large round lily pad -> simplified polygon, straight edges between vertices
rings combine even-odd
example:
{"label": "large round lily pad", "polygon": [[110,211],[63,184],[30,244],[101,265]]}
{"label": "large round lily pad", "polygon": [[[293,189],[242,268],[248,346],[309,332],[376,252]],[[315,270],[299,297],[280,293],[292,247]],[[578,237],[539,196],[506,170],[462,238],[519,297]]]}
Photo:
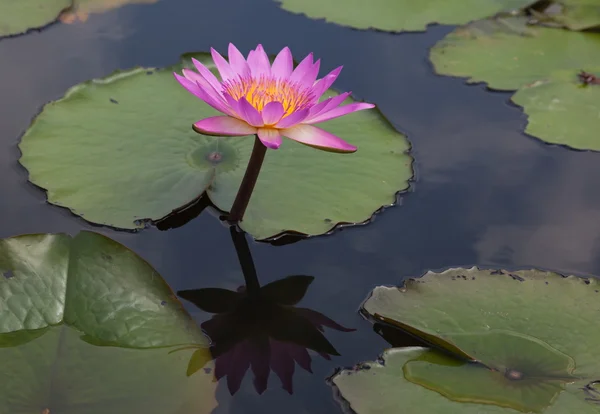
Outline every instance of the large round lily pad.
{"label": "large round lily pad", "polygon": [[[451,373],[452,377],[446,381],[458,385],[474,385],[472,380],[485,373],[485,368],[458,361],[437,351],[424,348],[413,347],[409,348],[397,348],[386,351],[378,362],[361,363],[353,369],[341,370],[332,379],[338,400],[345,406],[350,408],[349,412],[360,414],[395,414],[400,413],[439,414],[518,414],[522,411],[497,405],[474,402],[467,403],[450,399],[438,392],[412,382],[405,378],[405,370],[421,369],[428,364],[437,372]],[[592,414],[600,412],[600,407],[593,402],[595,396],[577,386],[569,385],[566,392],[560,393],[550,406],[543,410],[543,414],[563,414],[567,413]],[[465,377],[471,378],[471,383],[464,384]],[[500,384],[506,380],[500,379]]]}
{"label": "large round lily pad", "polygon": [[443,75],[467,77],[469,83],[486,82],[490,88],[501,90],[514,90],[537,81],[542,81],[556,71],[567,70],[576,73],[587,68],[600,67],[600,33],[590,32],[577,32],[553,28],[526,25],[527,19],[522,17],[492,19],[480,21],[456,29],[432,48],[430,58],[437,73]]}
{"label": "large round lily pad", "polygon": [[73,23],[79,21],[84,22],[88,19],[90,14],[102,13],[114,9],[130,4],[150,4],[155,3],[160,0],[74,0],[74,6],[66,12],[62,14],[60,18],[63,23]]}
{"label": "large round lily pad", "polygon": [[[573,71],[562,71],[552,73],[548,78],[522,87],[511,99],[515,103],[523,107],[524,111],[528,116],[528,124],[525,132],[550,143],[564,145],[574,148],[600,151],[600,86],[600,79],[597,84],[591,83],[586,85],[581,79],[581,75]],[[600,77],[600,66],[588,69],[590,75]]]}
{"label": "large round lily pad", "polygon": [[[18,346],[0,347],[0,383],[4,384],[0,391],[0,413],[51,414],[55,413],[70,414],[142,413],[147,414],[210,414],[217,405],[215,397],[216,384],[211,370],[202,370],[192,377],[186,376],[186,367],[192,355],[192,350],[170,353],[171,348],[136,349],[93,345],[81,339],[81,333],[65,325],[48,327],[39,338]],[[205,348],[204,353],[209,355]]]}
{"label": "large round lily pad", "polygon": [[67,9],[72,5],[72,0],[0,0],[0,37],[14,35],[23,33],[30,29],[40,28],[49,24],[56,20],[62,11]]}
{"label": "large round lily pad", "polygon": [[594,328],[600,308],[600,283],[594,279],[586,279],[535,270],[513,272],[472,269],[451,269],[441,273],[430,272],[418,279],[409,279],[402,288],[377,287],[364,305],[364,310],[377,320],[406,330],[441,351],[454,356],[453,363],[440,362],[437,356],[424,358],[405,364],[402,375],[407,380],[443,395],[453,401],[488,404],[524,412],[556,412],[555,407],[565,394],[574,394],[565,398],[577,405],[594,403],[582,390],[584,385],[600,378],[600,365],[596,351],[600,345],[600,333]]}
{"label": "large round lily pad", "polygon": [[126,247],[100,234],[89,232],[82,232],[73,238],[63,234],[43,235],[26,235],[0,240],[0,346],[10,346],[33,340],[47,328],[64,323],[82,332],[83,337],[90,342],[100,342],[116,346],[134,348],[163,347],[189,343],[207,345],[206,339],[165,282],[150,265]]}
{"label": "large round lily pad", "polygon": [[401,0],[349,0],[278,0],[283,8],[294,13],[301,13],[313,18],[323,18],[331,22],[346,26],[362,29],[373,28],[388,31],[398,32],[405,31],[424,31],[428,25],[434,23],[454,25],[464,24],[470,21],[491,16],[500,12],[523,8],[535,2],[531,0],[433,0],[423,1]]}
{"label": "large round lily pad", "polygon": [[[190,63],[185,58],[181,65],[161,70],[139,68],[75,86],[62,99],[47,105],[25,134],[20,145],[23,154],[20,162],[29,170],[30,181],[46,189],[50,203],[67,207],[89,221],[125,229],[142,228],[147,219],[160,219],[206,192],[214,204],[223,211],[230,210],[253,147],[254,137],[205,137],[194,132],[191,124],[202,118],[216,115],[215,111],[179,86],[171,73]],[[313,235],[327,232],[337,224],[363,222],[382,206],[393,204],[398,191],[406,189],[412,174],[412,159],[407,153],[409,145],[405,137],[396,131],[377,110],[357,112],[319,125],[359,147],[355,154],[330,154],[287,139],[279,150],[269,151],[241,227],[260,240],[287,231]],[[207,55],[195,56],[212,67]],[[336,94],[330,90],[325,96]]]}

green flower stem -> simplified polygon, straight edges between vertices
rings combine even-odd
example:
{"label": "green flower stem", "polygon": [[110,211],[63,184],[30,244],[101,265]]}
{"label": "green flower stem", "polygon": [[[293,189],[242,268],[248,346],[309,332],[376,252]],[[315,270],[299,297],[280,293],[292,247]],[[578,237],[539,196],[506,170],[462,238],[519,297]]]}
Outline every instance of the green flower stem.
{"label": "green flower stem", "polygon": [[245,279],[246,289],[248,293],[256,293],[260,288],[260,286],[256,270],[248,243],[245,232],[239,232],[235,225],[230,227],[230,232],[236,251],[241,268]]}
{"label": "green flower stem", "polygon": [[231,223],[236,223],[242,220],[256,183],[267,151],[267,147],[263,145],[258,136],[256,136],[251,156],[242,181],[230,212],[228,219]]}

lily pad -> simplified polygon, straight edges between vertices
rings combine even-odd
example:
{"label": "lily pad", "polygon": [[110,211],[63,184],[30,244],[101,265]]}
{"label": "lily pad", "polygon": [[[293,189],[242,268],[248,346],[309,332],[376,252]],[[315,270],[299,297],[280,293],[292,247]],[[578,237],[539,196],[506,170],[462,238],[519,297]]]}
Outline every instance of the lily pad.
{"label": "lily pad", "polygon": [[[418,279],[409,279],[401,288],[377,287],[363,306],[365,311],[378,321],[411,328],[410,332],[433,345],[435,349],[411,348],[390,351],[384,356],[385,364],[372,363],[362,364],[354,370],[345,370],[333,377],[333,382],[354,411],[360,414],[397,412],[398,407],[405,407],[408,412],[419,407],[419,412],[426,413],[534,412],[539,413],[598,413],[600,409],[597,390],[591,384],[600,377],[600,364],[595,355],[600,342],[600,333],[594,328],[600,307],[600,283],[594,279],[586,279],[537,270],[528,270],[515,272],[474,269],[450,269],[441,273],[430,272]],[[432,335],[452,346],[439,346],[431,340]],[[453,354],[452,347],[460,349],[462,354]]]}
{"label": "lily pad", "polygon": [[[170,348],[135,349],[118,347],[93,345],[81,339],[81,333],[65,324],[45,329],[43,335],[25,344],[0,348],[0,362],[2,369],[0,380],[3,386],[0,390],[0,411],[4,413],[69,414],[141,413],[148,414],[210,414],[217,405],[215,397],[216,384],[211,370],[198,372],[194,377],[186,377],[186,366],[192,353],[191,349],[170,354]],[[204,348],[204,353],[210,358],[208,350]],[[180,328],[178,321],[174,320],[175,325]]]}
{"label": "lily pad", "polygon": [[575,367],[573,359],[538,340],[524,335],[501,331],[492,331],[487,333],[461,335],[457,338],[462,345],[473,351],[480,364],[466,363],[446,363],[447,358],[440,358],[438,353],[429,353],[405,365],[404,369],[405,379],[440,393],[450,399],[456,401],[497,405],[525,412],[542,412],[553,403],[569,382],[575,382],[576,378],[572,374]]}
{"label": "lily pad", "polygon": [[[600,363],[596,357],[596,350],[600,344],[600,334],[594,329],[596,316],[600,310],[600,283],[594,279],[587,279],[536,270],[514,272],[474,269],[450,269],[441,273],[430,272],[418,279],[409,279],[402,288],[377,287],[363,306],[364,310],[376,320],[403,328],[409,326],[409,332],[435,347],[437,354],[405,363],[402,374],[404,379],[436,392],[454,401],[494,405],[515,411],[528,412],[555,412],[555,405],[568,393],[569,405],[594,404],[582,391],[583,385],[600,377]],[[595,407],[584,412],[599,412],[600,407]],[[578,412],[572,407],[568,412]],[[443,358],[451,358],[450,363]]]}
{"label": "lily pad", "polygon": [[[545,80],[532,83],[521,88],[511,99],[515,103],[523,107],[524,111],[528,116],[528,124],[524,132],[550,143],[564,145],[574,148],[600,151],[600,136],[598,132],[600,128],[600,79],[596,85],[592,83],[585,85],[574,71],[562,71],[553,73]],[[600,66],[590,69],[591,74],[597,74],[600,78]]]}
{"label": "lily pad", "polygon": [[[214,110],[178,86],[171,73],[189,65],[189,55],[180,65],[162,70],[140,68],[114,74],[105,79],[89,81],[71,88],[64,98],[46,105],[24,136],[20,145],[23,154],[20,161],[28,170],[33,183],[48,190],[48,202],[66,207],[91,222],[126,229],[138,229],[169,214],[205,193],[220,210],[228,211],[233,203],[253,146],[254,137],[210,137],[199,135],[192,130],[192,123],[202,118],[217,115]],[[405,137],[396,131],[377,110],[356,112],[318,125],[358,146],[358,152],[346,155],[325,153],[287,139],[279,150],[269,151],[241,227],[259,240],[289,231],[311,235],[327,233],[338,223],[358,223],[366,221],[381,207],[395,203],[397,192],[406,189],[412,174],[412,159],[407,153],[409,145]],[[198,54],[197,58],[214,70],[214,66],[206,54]],[[337,94],[330,90],[325,96]]]}
{"label": "lily pad", "polygon": [[0,0],[0,37],[21,34],[31,29],[40,28],[49,24],[58,19],[61,12],[69,8],[72,4],[72,0]]}
{"label": "lily pad", "polygon": [[214,380],[210,366],[194,378],[186,377],[186,368],[193,351],[170,354],[177,344],[193,345],[195,351],[210,359],[207,340],[165,282],[150,265],[126,247],[100,234],[83,231],[73,238],[63,234],[26,235],[0,240],[0,307],[0,384],[0,413],[122,413],[126,412],[180,414],[192,412],[209,414],[216,405]]}
{"label": "lily pad", "polygon": [[89,232],[82,232],[73,238],[63,234],[43,235],[26,235],[0,240],[0,276],[0,312],[0,346],[12,346],[29,342],[44,334],[44,329],[61,324],[66,324],[80,331],[84,339],[91,343],[101,342],[115,346],[134,348],[151,348],[193,343],[207,346],[208,342],[166,283],[150,265],[126,247],[100,234]]}
{"label": "lily pad", "polygon": [[[473,385],[473,375],[490,375],[485,368],[460,361],[434,350],[416,347],[396,348],[386,351],[378,361],[362,363],[352,369],[343,370],[332,376],[332,382],[335,387],[337,399],[345,406],[350,408],[349,412],[360,414],[395,414],[399,412],[427,414],[493,414],[497,413],[508,414],[517,414],[521,411],[501,406],[474,402],[467,403],[449,399],[441,393],[409,381],[405,376],[406,371],[422,370],[427,364],[433,366],[434,370],[452,374],[452,381],[457,385]],[[544,410],[544,414],[559,414],[570,413],[591,414],[600,412],[600,407],[592,401],[585,401],[589,396],[579,387],[569,385],[566,392],[561,392],[552,405]],[[471,382],[464,384],[465,377],[469,377]]]}
{"label": "lily pad", "polygon": [[72,8],[67,11],[60,16],[61,22],[69,24],[79,21],[84,23],[88,19],[90,14],[102,13],[114,9],[130,4],[150,4],[155,3],[160,0],[74,0],[74,4]]}
{"label": "lily pad", "polygon": [[464,24],[470,21],[525,7],[535,2],[531,0],[437,0],[420,1],[406,0],[370,0],[367,7],[366,0],[277,0],[284,9],[296,13],[301,13],[316,19],[324,18],[328,21],[342,25],[360,29],[376,29],[395,32],[408,31],[424,31],[429,24],[435,23],[453,25]]}
{"label": "lily pad", "polygon": [[553,3],[547,7],[542,16],[542,20],[545,17],[550,21],[573,30],[583,30],[600,27],[600,1],[596,0],[560,0]]}
{"label": "lily pad", "polygon": [[600,33],[590,32],[577,32],[560,29],[527,25],[527,18],[522,17],[492,19],[475,22],[463,27],[457,28],[432,48],[430,58],[437,73],[443,75],[467,77],[469,83],[486,82],[490,88],[500,90],[514,90],[534,82],[543,81],[553,73],[563,71],[580,72],[578,71],[600,66]]}
{"label": "lily pad", "polygon": [[364,305],[364,310],[377,318],[383,316],[390,320],[397,321],[450,342],[472,356],[474,352],[474,346],[464,343],[460,334],[479,334],[499,330],[528,335],[573,358],[577,366],[575,374],[580,377],[600,374],[600,364],[595,351],[600,345],[600,332],[590,328],[596,325],[596,315],[600,310],[600,283],[595,279],[585,279],[573,276],[565,277],[556,273],[532,270],[514,272],[485,270],[473,267],[469,269],[450,269],[441,273],[429,272],[420,278],[408,280],[402,288],[386,287],[376,287]]}

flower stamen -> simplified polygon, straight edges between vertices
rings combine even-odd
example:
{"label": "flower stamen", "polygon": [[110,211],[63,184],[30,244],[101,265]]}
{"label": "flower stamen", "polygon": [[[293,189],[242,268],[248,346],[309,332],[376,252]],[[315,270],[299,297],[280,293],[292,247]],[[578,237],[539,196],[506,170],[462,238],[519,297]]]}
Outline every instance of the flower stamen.
{"label": "flower stamen", "polygon": [[314,103],[314,96],[310,88],[308,88],[297,82],[293,82],[287,79],[281,79],[270,76],[263,75],[257,78],[255,77],[239,77],[235,79],[231,79],[223,83],[223,92],[228,94],[236,101],[243,97],[255,108],[260,112],[269,102],[279,102],[283,105],[285,112],[284,116],[287,116],[294,112],[311,107]]}

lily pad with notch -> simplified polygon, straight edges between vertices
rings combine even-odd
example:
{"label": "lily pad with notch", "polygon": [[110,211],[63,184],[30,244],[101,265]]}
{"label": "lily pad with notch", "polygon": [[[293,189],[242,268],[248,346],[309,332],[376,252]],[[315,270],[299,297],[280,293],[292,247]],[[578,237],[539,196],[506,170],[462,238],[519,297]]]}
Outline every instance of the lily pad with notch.
{"label": "lily pad with notch", "polygon": [[[452,269],[439,273],[430,272],[420,278],[407,280],[401,288],[377,287],[362,307],[365,312],[380,323],[402,329],[430,346],[432,350],[404,362],[400,378],[392,380],[408,388],[406,381],[445,396],[448,403],[439,405],[439,412],[454,412],[452,408],[456,402],[466,403],[465,413],[473,407],[490,406],[484,412],[492,412],[501,407],[509,412],[537,412],[542,413],[577,412],[600,412],[600,407],[584,391],[586,385],[600,378],[600,365],[594,353],[600,344],[600,334],[593,328],[600,306],[599,281],[537,270],[510,272],[472,269]],[[345,399],[356,400],[349,389],[343,389],[348,381],[344,373],[333,378]],[[356,410],[359,414],[386,411]],[[398,401],[395,394],[384,397]],[[396,375],[401,367],[393,366]]]}
{"label": "lily pad with notch", "polygon": [[525,132],[546,142],[584,150],[600,150],[600,139],[595,131],[600,127],[597,104],[600,100],[600,86],[596,74],[600,74],[600,33],[585,33],[553,28],[529,26],[525,17],[515,17],[480,21],[455,30],[432,49],[431,58],[438,74],[469,77],[468,82],[486,82],[490,88],[502,90],[519,90],[511,99],[515,104],[522,106],[529,119],[528,125]]}
{"label": "lily pad with notch", "polygon": [[511,99],[516,104],[523,107],[524,112],[528,115],[528,122],[525,132],[542,140],[549,143],[563,145],[576,149],[600,151],[600,118],[599,114],[600,108],[600,65],[578,73],[574,71],[564,71],[554,72],[545,79],[524,86],[516,92]]}
{"label": "lily pad with notch", "polygon": [[[433,390],[417,383],[417,376],[429,367],[433,370],[425,374],[428,381],[432,379],[429,374],[452,374],[451,378],[446,378],[445,385],[454,384],[459,389],[464,386],[467,392],[473,392],[470,388],[477,376],[487,376],[486,380],[489,386],[490,379],[498,379],[494,386],[499,390],[508,388],[513,396],[518,395],[518,389],[511,388],[511,382],[503,377],[493,378],[486,368],[459,360],[435,350],[420,347],[390,348],[377,361],[361,363],[353,368],[339,371],[331,379],[336,399],[348,412],[359,414],[395,414],[399,412],[430,414],[518,414],[522,411],[494,404],[486,404],[479,402],[464,402],[449,398],[437,390]],[[547,414],[562,414],[566,413],[593,414],[600,412],[600,407],[592,402],[586,400],[588,394],[580,388],[568,385],[568,392],[562,392],[542,413]],[[458,384],[466,378],[467,384]],[[409,381],[406,376],[407,370],[409,376],[413,375]],[[474,384],[480,389],[482,385]]]}
{"label": "lily pad with notch", "polygon": [[[217,115],[216,111],[178,86],[171,73],[191,64],[190,58],[194,56],[214,70],[211,59],[205,54],[186,55],[179,65],[161,70],[141,68],[116,73],[104,79],[90,81],[71,88],[63,98],[45,106],[23,137],[20,146],[22,153],[21,162],[29,172],[30,181],[47,190],[49,202],[67,208],[91,222],[129,230],[142,229],[147,223],[157,221],[206,194],[219,211],[228,211],[233,203],[253,146],[253,137],[211,137],[199,135],[192,130],[192,124],[202,118]],[[268,153],[241,227],[257,239],[265,239],[288,232],[309,235],[325,234],[340,223],[363,223],[382,207],[395,204],[397,192],[407,189],[413,173],[408,141],[375,109],[324,122],[319,126],[360,147],[355,154],[329,154],[286,139],[280,149]],[[325,96],[338,94],[330,89]]]}
{"label": "lily pad with notch", "polygon": [[428,25],[436,23],[450,25],[464,24],[471,21],[526,7],[536,2],[532,0],[431,0],[427,1],[399,0],[371,0],[366,8],[364,0],[277,0],[285,10],[296,13],[301,13],[316,19],[322,18],[334,23],[359,29],[376,29],[393,32],[412,31],[424,31]]}

